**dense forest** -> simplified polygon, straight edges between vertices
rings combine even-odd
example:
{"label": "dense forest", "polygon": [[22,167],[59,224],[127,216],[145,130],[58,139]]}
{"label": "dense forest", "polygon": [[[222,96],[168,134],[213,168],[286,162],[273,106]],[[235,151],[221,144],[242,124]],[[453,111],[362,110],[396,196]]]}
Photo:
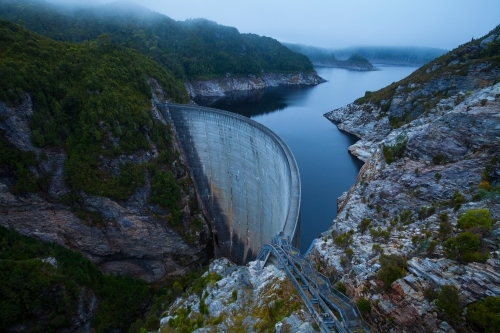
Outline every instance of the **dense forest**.
{"label": "dense forest", "polygon": [[[83,190],[89,193],[123,199],[127,198],[140,183],[146,166],[125,164],[118,176],[99,170],[98,165],[99,156],[103,154],[109,157],[149,148],[148,136],[161,148],[167,149],[168,129],[152,121],[150,110],[151,89],[146,80],[153,76],[164,88],[171,99],[178,102],[184,102],[188,100],[184,87],[156,63],[131,50],[110,44],[105,41],[72,44],[57,42],[28,31],[20,26],[0,20],[0,100],[13,108],[24,101],[26,92],[32,96],[34,112],[31,118],[32,142],[39,147],[60,147],[67,150],[66,181],[74,191]],[[26,170],[36,162],[19,163],[12,157],[18,153],[3,139],[1,164],[11,165],[5,172],[11,171],[25,185],[16,187],[20,192],[39,191],[38,181]],[[26,180],[34,178],[32,184]]]}
{"label": "dense forest", "polygon": [[203,19],[196,19],[180,22],[130,2],[117,2],[98,7],[90,7],[66,9],[38,0],[0,0],[0,18],[20,24],[33,31],[59,41],[79,42],[96,39],[101,35],[105,34],[110,43],[132,48],[156,61],[180,79],[206,79],[223,76],[229,73],[233,75],[259,74],[263,72],[313,72],[313,67],[308,58],[301,54],[293,52],[274,39],[250,34],[240,34],[237,29],[220,25],[214,22]]}
{"label": "dense forest", "polygon": [[[30,99],[34,108],[30,119],[32,150],[22,151],[8,140],[4,126],[9,116],[0,117],[0,173],[0,178],[12,194],[25,197],[30,193],[34,193],[56,204],[68,205],[77,217],[90,225],[99,227],[106,222],[97,212],[86,210],[82,203],[82,192],[125,201],[148,178],[151,185],[150,202],[168,210],[170,214],[166,223],[179,232],[187,243],[196,241],[190,232],[182,229],[192,225],[179,222],[182,217],[181,193],[187,192],[186,184],[177,180],[171,169],[176,157],[169,127],[155,120],[151,112],[151,82],[157,82],[164,90],[167,99],[181,103],[189,100],[183,84],[157,63],[133,50],[112,44],[106,36],[88,42],[76,43],[58,42],[29,31],[19,25],[0,20],[0,98],[2,110],[23,108]],[[0,331],[17,328],[27,332],[51,332],[70,326],[75,327],[75,318],[81,318],[82,302],[90,307],[95,298],[97,310],[89,310],[86,320],[97,333],[117,329],[123,332],[151,306],[156,287],[130,278],[102,275],[96,266],[79,254],[53,244],[46,244],[20,235],[13,231],[0,228]],[[58,197],[49,197],[48,188],[52,175],[41,166],[49,159],[46,152],[55,149],[65,152],[64,179],[70,192]],[[148,160],[121,163],[116,173],[106,166],[106,162],[126,155],[143,154],[151,150],[153,145],[157,154]],[[55,258],[56,265],[41,260],[49,257]],[[146,324],[139,319],[135,332]],[[158,320],[154,319],[151,325],[158,325]]]}

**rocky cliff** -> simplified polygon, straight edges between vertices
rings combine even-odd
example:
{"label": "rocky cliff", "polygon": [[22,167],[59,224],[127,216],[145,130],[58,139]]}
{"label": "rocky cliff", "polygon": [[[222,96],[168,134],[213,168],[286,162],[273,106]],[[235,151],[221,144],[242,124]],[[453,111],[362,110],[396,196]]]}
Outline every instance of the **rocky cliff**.
{"label": "rocky cliff", "polygon": [[378,69],[369,62],[363,63],[352,62],[347,60],[336,60],[334,61],[314,61],[312,62],[314,66],[326,67],[341,68],[350,70],[363,71],[373,71]]}
{"label": "rocky cliff", "polygon": [[[189,177],[186,166],[178,157],[172,164],[172,169],[178,182],[184,184],[181,195],[182,209],[181,226],[168,223],[172,211],[150,202],[152,174],[146,173],[144,184],[136,189],[134,193],[126,200],[119,200],[101,196],[91,195],[79,190],[79,202],[68,204],[68,196],[73,195],[65,182],[65,163],[68,154],[62,149],[34,147],[30,140],[31,134],[30,117],[33,113],[33,107],[30,96],[26,94],[23,102],[18,107],[9,107],[0,101],[0,128],[8,141],[18,149],[24,152],[32,152],[39,157],[39,167],[30,171],[36,174],[50,174],[46,192],[24,193],[17,193],[13,186],[14,180],[9,173],[2,172],[0,180],[0,225],[13,228],[25,235],[49,242],[55,242],[82,253],[97,265],[104,272],[140,278],[150,282],[156,281],[168,276],[182,275],[199,266],[207,260],[207,246],[209,231],[202,215],[198,213],[193,184]],[[138,151],[130,155],[124,154],[111,158],[101,156],[102,168],[111,172],[119,172],[119,166],[127,162],[137,164],[152,161],[158,157],[158,148],[150,141],[150,149]],[[163,98],[164,92],[154,79],[148,80],[155,93],[152,101]],[[151,110],[154,121],[165,124],[153,103]]]}
{"label": "rocky cliff", "polygon": [[[338,201],[338,214],[330,229],[316,240],[310,254],[333,280],[342,282],[347,288],[347,294],[356,299],[364,298],[370,301],[372,322],[380,331],[413,332],[462,332],[480,328],[467,313],[472,304],[489,296],[500,296],[500,107],[499,32],[499,27],[484,38],[468,43],[424,66],[405,79],[377,92],[368,92],[354,103],[325,114],[340,129],[358,136],[360,140],[349,148],[350,152],[365,162],[354,185]],[[488,215],[487,227],[465,227],[463,222],[471,213]],[[446,306],[453,303],[452,296],[441,302],[447,290],[456,290],[458,294],[454,313]],[[474,244],[468,243],[466,237],[474,238]]]}
{"label": "rocky cliff", "polygon": [[317,85],[326,81],[320,77],[315,73],[302,73],[294,74],[272,73],[265,73],[258,76],[253,75],[246,77],[231,77],[228,73],[227,77],[223,78],[201,81],[192,80],[185,83],[185,87],[192,99],[198,97],[223,97],[228,92],[256,90],[283,85]]}
{"label": "rocky cliff", "polygon": [[161,332],[177,332],[183,329],[198,333],[213,332],[266,332],[270,331],[279,332],[313,333],[319,331],[312,326],[314,321],[291,283],[287,278],[284,271],[271,264],[261,270],[256,262],[251,262],[246,266],[237,266],[224,259],[218,259],[211,263],[209,270],[204,275],[199,289],[192,288],[179,298],[165,311],[164,316],[161,320]]}

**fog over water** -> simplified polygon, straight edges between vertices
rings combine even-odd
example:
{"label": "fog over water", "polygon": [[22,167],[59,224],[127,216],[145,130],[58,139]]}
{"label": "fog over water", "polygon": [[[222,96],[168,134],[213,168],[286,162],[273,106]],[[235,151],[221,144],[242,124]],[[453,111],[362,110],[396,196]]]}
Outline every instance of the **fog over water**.
{"label": "fog over water", "polygon": [[[177,20],[183,20],[191,18],[204,18],[215,21],[220,24],[236,27],[242,33],[254,33],[275,38],[283,42],[298,43],[329,48],[341,48],[360,45],[409,46],[424,46],[451,49],[474,38],[479,38],[487,33],[500,23],[500,0],[471,1],[467,0],[424,0],[414,1],[392,0],[375,1],[371,0],[352,0],[348,1],[328,0],[263,0],[241,1],[217,0],[137,0],[135,2]],[[89,4],[115,2],[108,0],[50,0],[50,2],[77,4]]]}

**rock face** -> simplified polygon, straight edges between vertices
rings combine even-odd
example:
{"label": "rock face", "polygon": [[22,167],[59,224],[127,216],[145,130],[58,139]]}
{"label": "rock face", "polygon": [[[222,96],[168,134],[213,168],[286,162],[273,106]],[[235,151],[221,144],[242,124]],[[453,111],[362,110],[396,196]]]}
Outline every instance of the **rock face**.
{"label": "rock face", "polygon": [[[199,323],[196,333],[221,332],[260,332],[267,331],[284,332],[311,333],[316,332],[312,325],[313,320],[284,272],[269,264],[262,270],[257,266],[257,262],[251,262],[246,266],[237,266],[225,259],[217,259],[212,262],[208,272],[203,276],[209,281],[199,295],[189,291],[175,301],[164,314],[160,322],[163,327],[159,328],[163,332],[175,332],[176,328],[173,323],[188,309],[187,314],[189,321]],[[283,319],[276,323],[273,322],[272,316],[276,317],[284,314]],[[206,311],[199,310],[205,308],[200,303],[205,305]]]}
{"label": "rock face", "polygon": [[239,77],[231,77],[228,73],[228,76],[224,78],[201,81],[192,80],[185,83],[185,87],[192,99],[196,97],[213,97],[217,96],[222,97],[228,92],[241,91],[256,90],[282,85],[317,85],[326,81],[314,73],[283,74],[279,73],[265,73],[259,76]]}
{"label": "rock face", "polygon": [[[55,242],[82,253],[95,263],[103,272],[130,276],[151,282],[159,280],[167,276],[181,275],[197,267],[207,260],[207,246],[209,231],[202,215],[194,216],[192,201],[194,197],[194,186],[188,187],[188,193],[182,193],[183,220],[198,219],[203,222],[200,230],[194,232],[190,242],[165,222],[169,212],[160,206],[149,203],[150,189],[150,180],[147,174],[145,183],[128,200],[113,200],[109,198],[80,193],[82,207],[87,211],[95,213],[102,217],[102,223],[92,223],[78,215],[78,211],[64,203],[63,196],[70,193],[64,181],[64,164],[66,156],[63,150],[49,148],[45,149],[35,148],[30,141],[31,132],[29,118],[34,110],[29,95],[19,107],[11,108],[0,102],[0,127],[9,141],[22,151],[34,151],[38,157],[44,154],[47,158],[41,160],[41,170],[52,172],[47,194],[32,193],[23,195],[11,193],[12,178],[6,177],[0,178],[0,226],[13,228],[23,234],[48,242]],[[130,155],[121,155],[113,159],[103,159],[103,164],[112,172],[118,172],[120,165],[128,161],[136,163],[146,162],[159,154],[153,145],[150,150]],[[177,180],[188,179],[187,167],[178,159],[173,168]],[[155,107],[151,107],[157,121],[163,121]],[[155,94],[154,98],[159,99],[161,95]]]}
{"label": "rock face", "polygon": [[[439,63],[428,65],[426,74],[441,70],[440,74],[425,82],[412,82],[411,76],[394,87],[394,93],[377,105],[370,103],[348,105],[324,115],[341,129],[357,136],[361,139],[349,148],[350,152],[365,162],[354,185],[338,201],[338,214],[330,229],[316,240],[310,254],[334,280],[343,280],[351,297],[369,299],[372,305],[372,324],[381,331],[389,330],[411,332],[443,332],[464,331],[464,324],[447,322],[447,318],[431,299],[424,298],[424,291],[451,285],[458,288],[462,310],[468,305],[487,296],[500,296],[500,194],[479,194],[478,189],[487,187],[484,182],[486,176],[491,187],[500,186],[500,98],[499,69],[491,63],[477,61],[470,64],[463,62],[459,70]],[[443,248],[440,225],[444,213],[454,227],[457,219],[469,209],[488,208],[493,221],[492,232],[483,235],[482,249],[490,255],[485,263],[461,263],[447,258]],[[386,290],[376,276],[380,268],[380,253],[403,255],[408,261],[406,276],[395,281]],[[343,242],[337,235],[345,235],[350,229],[352,236]],[[459,229],[453,229],[448,237],[459,233]],[[395,153],[397,146],[402,147],[399,153]],[[433,241],[435,248],[429,247]]]}
{"label": "rock face", "polygon": [[378,69],[370,63],[369,62],[365,63],[361,63],[341,60],[335,60],[337,61],[323,62],[317,61],[313,61],[313,66],[325,67],[342,68],[350,70],[361,71],[374,71]]}

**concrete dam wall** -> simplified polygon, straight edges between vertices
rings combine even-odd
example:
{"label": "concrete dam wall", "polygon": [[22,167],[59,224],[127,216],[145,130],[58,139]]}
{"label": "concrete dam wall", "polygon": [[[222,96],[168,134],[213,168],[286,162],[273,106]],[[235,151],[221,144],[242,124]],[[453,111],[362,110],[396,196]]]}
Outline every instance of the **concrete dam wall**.
{"label": "concrete dam wall", "polygon": [[300,202],[301,189],[299,173],[296,162],[291,152],[281,138],[264,126],[250,119],[233,113],[204,107],[169,104],[162,108],[165,117],[170,116],[178,139],[181,145],[197,187],[200,198],[215,230],[214,238],[221,255],[229,258],[235,262],[242,264],[254,259],[264,244],[269,243],[277,233],[282,232],[298,246]]}

